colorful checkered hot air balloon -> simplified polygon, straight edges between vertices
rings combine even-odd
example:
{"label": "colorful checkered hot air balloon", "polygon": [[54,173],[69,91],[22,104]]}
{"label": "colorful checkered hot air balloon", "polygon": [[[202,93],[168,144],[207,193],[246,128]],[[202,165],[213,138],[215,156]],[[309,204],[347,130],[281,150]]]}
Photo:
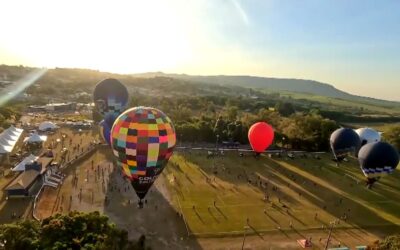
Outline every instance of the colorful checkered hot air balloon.
{"label": "colorful checkered hot air balloon", "polygon": [[111,131],[111,143],[114,154],[117,158],[118,164],[124,174],[130,181],[137,194],[140,199],[139,206],[142,207],[142,200],[158,176],[163,170],[172,154],[176,143],[176,136],[174,127],[170,119],[161,111],[157,109],[148,107],[136,107],[127,110],[120,115],[115,121]]}

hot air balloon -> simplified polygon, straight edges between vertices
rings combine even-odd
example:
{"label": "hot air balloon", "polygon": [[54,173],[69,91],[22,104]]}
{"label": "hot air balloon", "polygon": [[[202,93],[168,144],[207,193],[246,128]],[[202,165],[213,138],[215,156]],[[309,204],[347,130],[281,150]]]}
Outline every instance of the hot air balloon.
{"label": "hot air balloon", "polygon": [[99,123],[100,133],[100,134],[104,141],[106,141],[107,144],[110,145],[110,139],[111,125],[110,127],[109,123],[104,120],[103,120]]}
{"label": "hot air balloon", "polygon": [[142,200],[158,176],[163,170],[172,154],[176,143],[176,136],[174,127],[170,119],[161,111],[157,109],[149,107],[137,107],[126,110],[115,121],[111,131],[111,144],[119,165],[125,177],[129,179],[140,200],[139,207],[143,206]]}
{"label": "hot air balloon", "polygon": [[254,124],[250,127],[250,128],[248,132],[248,138],[252,148],[256,153],[258,155],[263,152],[272,144],[274,137],[274,131],[272,127],[268,124],[264,122],[259,122]]}
{"label": "hot air balloon", "polygon": [[106,116],[114,120],[126,109],[128,102],[128,92],[126,88],[122,83],[115,79],[109,79],[103,80],[96,85],[94,92],[94,100],[96,109],[101,115]]}
{"label": "hot air balloon", "polygon": [[357,133],[352,129],[348,128],[341,128],[336,130],[331,134],[330,141],[330,145],[335,158],[337,162],[341,162],[348,154],[353,153],[357,155],[359,150],[361,146],[361,142],[359,137]]}
{"label": "hot air balloon", "polygon": [[363,146],[360,150],[358,159],[359,159],[360,166],[364,174],[367,178],[367,185],[370,189],[375,182],[381,177],[391,173],[395,170],[399,163],[399,157],[398,153],[395,148],[391,145],[385,142],[374,142]]}
{"label": "hot air balloon", "polygon": [[375,130],[371,128],[360,128],[354,131],[359,135],[361,142],[361,144],[362,146],[369,143],[382,141],[381,140],[381,136],[380,133]]}

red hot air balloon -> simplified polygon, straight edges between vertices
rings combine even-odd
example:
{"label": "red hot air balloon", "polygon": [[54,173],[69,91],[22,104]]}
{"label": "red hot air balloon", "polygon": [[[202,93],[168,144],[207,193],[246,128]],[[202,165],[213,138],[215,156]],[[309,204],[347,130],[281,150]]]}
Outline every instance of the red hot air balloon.
{"label": "red hot air balloon", "polygon": [[273,127],[268,124],[264,122],[260,122],[253,124],[250,128],[248,134],[248,138],[252,148],[257,154],[259,154],[266,150],[272,143],[274,138],[274,132]]}

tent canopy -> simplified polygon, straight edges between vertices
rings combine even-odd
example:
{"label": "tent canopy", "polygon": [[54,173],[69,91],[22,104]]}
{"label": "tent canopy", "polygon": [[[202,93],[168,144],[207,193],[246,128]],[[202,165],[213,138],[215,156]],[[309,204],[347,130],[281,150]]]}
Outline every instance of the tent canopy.
{"label": "tent canopy", "polygon": [[32,143],[45,142],[47,140],[47,136],[43,135],[40,135],[36,133],[34,133],[30,136],[25,138],[24,141],[24,142],[28,143]]}
{"label": "tent canopy", "polygon": [[17,172],[25,171],[25,165],[33,162],[38,160],[39,157],[35,156],[31,154],[32,155],[30,155],[24,159],[12,169],[12,171]]}
{"label": "tent canopy", "polygon": [[42,122],[39,126],[39,130],[44,131],[53,130],[57,128],[58,128],[54,123],[49,121],[44,121],[46,122]]}
{"label": "tent canopy", "polygon": [[18,141],[23,132],[23,129],[20,129],[13,126],[10,126],[9,128],[3,131],[0,135],[0,154],[11,153],[15,145]]}

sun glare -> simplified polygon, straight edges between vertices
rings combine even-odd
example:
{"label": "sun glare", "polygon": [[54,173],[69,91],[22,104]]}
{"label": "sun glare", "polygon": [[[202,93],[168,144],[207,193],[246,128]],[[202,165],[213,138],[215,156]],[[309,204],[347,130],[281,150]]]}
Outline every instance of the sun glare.
{"label": "sun glare", "polygon": [[100,1],[78,1],[72,2],[37,1],[24,3],[25,8],[21,8],[21,3],[10,2],[8,8],[14,10],[7,13],[20,13],[16,16],[6,13],[1,19],[14,23],[4,28],[3,34],[14,34],[10,37],[5,37],[0,43],[12,56],[25,58],[36,65],[49,66],[84,67],[123,73],[132,72],[141,72],[153,69],[171,69],[184,62],[191,52],[190,46],[191,32],[179,18],[182,17],[177,12],[181,11],[180,5],[173,6],[165,1],[123,1],[116,3],[104,3]]}

